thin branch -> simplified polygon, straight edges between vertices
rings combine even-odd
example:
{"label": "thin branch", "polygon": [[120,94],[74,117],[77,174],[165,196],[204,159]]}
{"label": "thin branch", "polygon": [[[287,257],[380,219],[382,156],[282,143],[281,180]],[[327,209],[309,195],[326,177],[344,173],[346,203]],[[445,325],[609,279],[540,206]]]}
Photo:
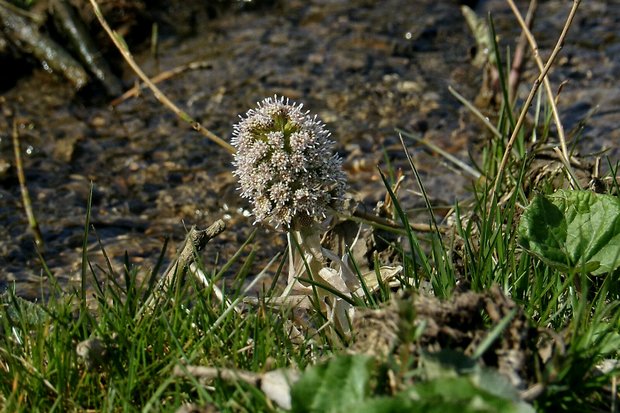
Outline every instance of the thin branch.
{"label": "thin branch", "polygon": [[29,226],[34,236],[36,245],[42,249],[44,246],[43,238],[37,221],[33,211],[32,204],[26,182],[21,155],[21,152],[17,127],[17,121],[13,120],[12,140],[14,149],[15,161],[22,199],[25,212],[28,220]]}
{"label": "thin branch", "polygon": [[105,19],[96,1],[97,0],[90,0],[92,7],[97,18],[104,29],[131,68],[153,93],[156,99],[175,114],[179,118],[190,125],[197,131],[232,154],[235,152],[234,147],[201,125],[198,121],[194,120],[191,116],[176,105],[158,88],[142,70],[133,58],[131,53],[119,34],[112,30]]}
{"label": "thin branch", "polygon": [[41,13],[31,12],[16,6],[4,0],[0,0],[0,6],[8,9],[15,14],[29,19],[34,23],[39,26],[45,23],[46,17]]}
{"label": "thin branch", "polygon": [[[169,70],[163,71],[152,78],[151,80],[155,85],[187,71],[200,69],[209,67],[211,63],[204,61],[197,61],[175,67]],[[117,106],[130,98],[138,95],[140,91],[147,86],[143,83],[134,86],[118,97],[111,102],[111,106]]]}
{"label": "thin branch", "polygon": [[577,183],[577,179],[571,166],[569,160],[565,158],[559,148],[557,146],[553,148],[553,150],[559,158],[565,169],[566,173],[568,176],[570,181],[573,182]]}
{"label": "thin branch", "polygon": [[195,253],[202,250],[210,240],[225,230],[225,224],[223,220],[218,220],[205,230],[199,230],[195,227],[191,228],[186,237],[177,258],[167,269],[163,276],[159,281],[153,292],[146,301],[142,308],[145,310],[151,310],[161,298],[165,296],[173,281],[176,276],[180,276],[195,261]]}
{"label": "thin branch", "polygon": [[273,370],[262,373],[256,373],[249,371],[233,369],[190,365],[176,365],[173,370],[173,376],[180,377],[190,377],[204,381],[219,379],[231,383],[244,382],[253,386],[261,390],[267,398],[271,400],[284,410],[291,410],[291,388],[295,382],[299,380],[301,375],[299,371],[289,368],[285,368]]}
{"label": "thin branch", "polygon": [[[545,77],[546,77],[558,54],[563,47],[564,41],[580,3],[580,0],[573,0],[573,5],[570,11],[563,29],[553,50],[546,64],[542,69],[538,77],[535,81],[525,102],[517,122],[510,138],[508,142],[500,164],[494,185],[490,192],[490,199],[493,199],[495,193],[499,190],[499,186],[502,180],[503,171],[506,167],[509,157],[520,130],[524,122],[533,99]],[[538,55],[538,50],[535,50],[535,55]]]}
{"label": "thin branch", "polygon": [[[344,214],[338,215],[343,218],[350,219],[354,221],[362,222],[389,231],[405,231],[404,227],[396,221],[378,216],[359,210],[355,210],[352,215]],[[436,227],[424,223],[408,223],[411,230],[419,232],[434,232]],[[451,228],[444,226],[440,226],[436,229],[443,233],[447,233]]]}
{"label": "thin branch", "polygon": [[[573,179],[574,173],[571,169],[569,160],[571,159],[567,149],[566,140],[563,126],[560,117],[555,98],[548,78],[546,75],[543,79],[545,89],[552,112],[556,126],[564,160],[564,164],[567,166],[569,176],[571,176],[571,181],[574,186],[579,187],[577,181]],[[531,32],[527,23],[523,19],[513,0],[507,0],[509,5],[523,30],[523,34],[526,38],[532,50],[534,58],[539,69],[542,73],[544,69],[543,63],[539,55],[537,42]],[[573,4],[579,4],[578,0]]]}
{"label": "thin branch", "polygon": [[[527,34],[530,30],[523,30],[520,35],[514,53],[509,78],[509,96],[511,103],[514,101],[522,72],[522,68],[525,61],[527,42],[528,44]],[[531,0],[529,5],[524,24],[529,29],[532,25],[538,4],[537,0]]]}
{"label": "thin branch", "polygon": [[183,377],[192,376],[196,378],[207,380],[217,379],[218,378],[230,382],[235,382],[239,380],[252,385],[256,386],[260,384],[261,374],[240,370],[193,365],[182,366],[178,365],[173,368],[173,375]]}

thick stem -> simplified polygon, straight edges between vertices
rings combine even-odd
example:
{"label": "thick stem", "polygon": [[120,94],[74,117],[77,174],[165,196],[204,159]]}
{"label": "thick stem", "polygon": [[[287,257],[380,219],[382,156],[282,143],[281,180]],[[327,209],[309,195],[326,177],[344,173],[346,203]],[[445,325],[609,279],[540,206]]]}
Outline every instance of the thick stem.
{"label": "thick stem", "polygon": [[320,241],[320,232],[318,228],[314,226],[303,230],[296,230],[290,231],[287,235],[289,247],[289,284],[294,280],[305,275],[306,278],[314,278],[323,266],[324,262]]}

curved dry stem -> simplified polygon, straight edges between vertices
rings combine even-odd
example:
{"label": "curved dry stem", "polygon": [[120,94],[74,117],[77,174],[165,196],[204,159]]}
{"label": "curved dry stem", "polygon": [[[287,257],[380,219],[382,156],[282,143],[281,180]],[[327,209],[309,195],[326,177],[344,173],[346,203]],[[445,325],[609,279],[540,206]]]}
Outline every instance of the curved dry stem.
{"label": "curved dry stem", "polygon": [[179,276],[195,262],[196,253],[204,249],[207,243],[224,231],[226,226],[223,220],[219,219],[204,230],[200,230],[195,227],[191,228],[184,241],[176,259],[171,263],[162,277],[158,282],[153,292],[145,302],[140,312],[141,315],[148,311],[152,310],[166,294],[172,285],[175,277]]}
{"label": "curved dry stem", "polygon": [[[526,54],[526,49],[528,42],[526,34],[526,31],[522,31],[517,42],[513,56],[508,82],[509,86],[509,93],[508,95],[512,106],[514,104],[516,93],[520,81]],[[524,22],[526,27],[529,29],[532,25],[537,10],[538,4],[537,0],[530,0],[530,2]]]}
{"label": "curved dry stem", "polygon": [[[571,179],[572,185],[579,187],[577,181],[573,179],[575,173],[571,170],[570,163],[570,156],[567,149],[566,140],[564,130],[557,107],[556,101],[548,78],[546,75],[543,79],[544,86],[555,122],[562,151],[563,162]],[[528,42],[532,51],[534,59],[541,73],[543,72],[544,66],[539,54],[539,51],[537,43],[528,26],[522,17],[513,0],[507,0],[507,1],[519,23]],[[573,6],[575,10],[578,5],[579,1],[575,1]]]}
{"label": "curved dry stem", "polygon": [[127,46],[119,35],[111,29],[104,17],[96,1],[97,0],[90,0],[91,5],[98,20],[125,60],[136,74],[153,93],[156,99],[175,114],[179,118],[190,125],[197,131],[232,154],[235,154],[235,148],[209,130],[205,128],[188,114],[172,102],[150,79],[142,70],[135,61]]}
{"label": "curved dry stem", "polygon": [[[207,61],[196,61],[188,64],[184,64],[159,73],[150,80],[155,84],[157,84],[178,75],[191,70],[195,70],[210,67],[211,64]],[[138,95],[145,86],[144,84],[137,84],[123,93],[122,95],[114,99],[110,104],[112,107],[117,106],[129,99]]]}
{"label": "curved dry stem", "polygon": [[42,234],[34,213],[30,196],[26,181],[21,154],[21,147],[19,141],[19,136],[17,128],[17,122],[13,120],[12,140],[14,149],[15,163],[24,208],[28,221],[29,226],[33,234],[37,247],[43,250],[44,244]]}
{"label": "curved dry stem", "polygon": [[[511,136],[508,142],[498,170],[494,185],[490,192],[490,199],[494,198],[497,191],[502,180],[503,172],[506,167],[512,149],[527,115],[528,110],[541,84],[546,77],[558,54],[562,48],[567,34],[580,3],[580,0],[573,0],[573,4],[562,31],[550,56],[538,77],[535,81],[525,102]],[[536,49],[533,54],[538,55],[538,51]]]}

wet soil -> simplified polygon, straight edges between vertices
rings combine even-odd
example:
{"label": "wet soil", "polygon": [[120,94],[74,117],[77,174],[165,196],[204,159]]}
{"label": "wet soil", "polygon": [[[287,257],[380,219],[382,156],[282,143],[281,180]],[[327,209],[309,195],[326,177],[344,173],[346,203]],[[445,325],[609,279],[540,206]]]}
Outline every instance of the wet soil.
{"label": "wet soil", "polygon": [[[354,0],[286,1],[253,10],[230,12],[193,22],[191,31],[181,29],[160,40],[157,59],[146,50],[135,54],[140,65],[151,75],[191,62],[203,62],[200,69],[187,71],[159,85],[168,96],[216,134],[228,140],[237,117],[267,95],[280,94],[296,100],[324,120],[335,139],[349,177],[351,195],[369,210],[386,195],[375,166],[403,168],[408,178],[402,195],[404,204],[412,210],[422,205],[394,127],[416,132],[465,161],[487,136],[446,89],[451,84],[473,101],[482,83],[482,72],[470,64],[475,42],[460,13],[460,1]],[[14,163],[10,132],[13,120],[17,121],[27,182],[45,243],[43,254],[50,269],[69,289],[79,279],[85,218],[91,182],[93,191],[91,223],[95,229],[88,238],[89,256],[95,267],[107,268],[97,237],[118,270],[127,251],[130,264],[152,266],[168,237],[173,245],[182,240],[188,226],[206,227],[220,217],[227,221],[228,230],[210,243],[204,258],[208,269],[228,260],[254,230],[245,202],[236,195],[230,155],[188,127],[158,103],[148,91],[113,108],[77,93],[64,80],[36,69],[0,97],[0,286],[15,282],[19,294],[36,298],[46,283],[22,205]],[[560,98],[560,109],[566,128],[581,136],[580,150],[587,153],[615,146],[620,136],[620,92],[616,75],[620,70],[620,8],[606,1],[584,2],[551,78],[555,87],[568,79]],[[442,159],[409,140],[409,148],[435,205],[448,205],[466,194],[470,180],[444,165]],[[571,4],[552,0],[541,3],[534,28],[543,57],[548,55],[560,31]],[[503,0],[471,2],[480,16],[492,10],[503,44],[512,46],[519,30]],[[256,242],[256,262],[262,263],[284,248],[284,236],[259,227]],[[526,67],[521,93],[524,97],[536,71],[531,61]],[[125,86],[131,86],[135,76],[121,67]],[[130,44],[133,50],[147,49],[144,45]]]}

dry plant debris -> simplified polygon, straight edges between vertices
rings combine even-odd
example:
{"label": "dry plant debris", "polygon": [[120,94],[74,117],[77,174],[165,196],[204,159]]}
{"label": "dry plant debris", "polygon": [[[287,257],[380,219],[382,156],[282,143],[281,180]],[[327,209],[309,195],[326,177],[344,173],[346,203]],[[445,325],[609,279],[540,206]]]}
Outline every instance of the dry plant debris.
{"label": "dry plant debris", "polygon": [[[368,309],[360,310],[354,319],[352,330],[356,332],[349,350],[354,353],[369,354],[384,358],[391,354],[406,353],[410,354],[433,353],[448,349],[462,352],[466,356],[473,357],[479,347],[489,335],[493,328],[506,319],[508,323],[497,338],[478,359],[487,367],[494,367],[507,377],[516,388],[524,389],[533,378],[531,359],[537,355],[532,349],[538,336],[536,330],[532,327],[521,309],[496,286],[486,292],[457,292],[448,300],[441,300],[433,296],[417,294],[410,295],[406,294],[380,309]],[[412,332],[419,328],[419,336],[412,340]]]}

